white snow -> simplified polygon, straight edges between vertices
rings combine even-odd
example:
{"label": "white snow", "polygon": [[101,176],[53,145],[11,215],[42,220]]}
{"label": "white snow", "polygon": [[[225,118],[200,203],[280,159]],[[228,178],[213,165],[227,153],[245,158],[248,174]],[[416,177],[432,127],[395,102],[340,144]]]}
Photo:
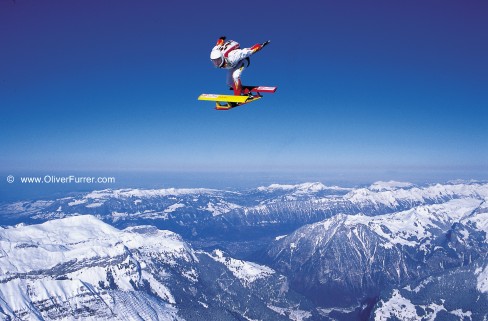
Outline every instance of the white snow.
{"label": "white snow", "polygon": [[[114,311],[115,315],[109,315],[105,318],[96,317],[92,320],[148,320],[171,321],[183,321],[185,320],[178,315],[178,309],[173,304],[163,303],[148,295],[144,295],[140,293],[136,294],[133,292],[124,292],[118,291],[110,294],[114,297],[109,302],[108,308]],[[84,317],[83,320],[87,320]]]}
{"label": "white snow", "polygon": [[[67,274],[68,280],[56,280],[45,278],[37,280],[11,278],[18,273],[29,273],[51,269],[59,265],[80,265],[84,263],[125,258],[119,262],[120,267],[109,270],[120,290],[132,291],[131,282],[148,281],[152,290],[170,305],[176,301],[163,281],[155,278],[147,271],[152,265],[126,258],[127,251],[134,251],[162,261],[171,266],[176,266],[180,260],[189,261],[196,260],[195,255],[176,234],[147,227],[130,228],[120,231],[91,216],[75,216],[38,225],[22,225],[0,230],[0,305],[5,311],[27,305],[29,298],[19,296],[19,289],[31,289],[35,299],[47,299],[52,293],[61,301],[73,294],[88,295],[93,289],[108,302],[113,299],[97,290],[98,281],[107,282],[107,269],[96,265],[86,268],[75,269]],[[452,184],[417,187],[410,183],[390,181],[373,183],[369,188],[353,189],[342,189],[350,192],[343,197],[338,195],[337,200],[346,200],[358,205],[385,206],[412,206],[410,210],[372,217],[361,215],[350,216],[339,214],[332,218],[312,225],[333,233],[341,224],[351,228],[360,224],[366,225],[384,240],[383,247],[404,246],[416,246],[427,251],[433,245],[429,243],[432,231],[444,231],[458,221],[488,233],[488,210],[485,202],[488,198],[488,184],[456,182]],[[136,205],[142,204],[144,198],[163,197],[174,199],[175,203],[162,212],[145,211],[136,213],[112,212],[113,220],[135,215],[146,218],[165,218],[167,214],[185,206],[177,196],[183,195],[218,194],[223,192],[210,189],[121,189],[96,191],[86,194],[82,199],[66,198],[64,205],[75,206],[83,204],[89,208],[101,207],[108,198],[127,198]],[[276,272],[268,267],[227,257],[221,251],[217,250],[208,256],[223,264],[246,286],[257,280],[271,276]],[[325,189],[341,189],[336,187],[328,187],[320,183],[304,183],[295,185],[285,185],[273,184],[267,187],[258,187],[259,191],[282,191],[287,194],[279,200],[295,201],[306,195],[317,193]],[[390,300],[384,302],[374,320],[383,320],[386,315],[396,316],[403,320],[410,320],[412,303],[395,290]],[[33,213],[54,203],[53,202],[19,202],[0,206],[1,212]],[[223,201],[204,203],[201,208],[211,212],[214,216],[224,214],[241,206]],[[476,270],[477,288],[481,293],[488,293],[488,266]],[[431,309],[425,320],[434,319],[438,312],[445,310],[443,304],[433,304],[422,307]],[[181,271],[182,276],[193,282],[198,280],[198,273],[192,269]],[[263,216],[271,211],[264,202],[255,207],[242,207],[247,214],[249,209],[262,211]],[[330,199],[313,197],[310,203],[316,206],[331,206]],[[283,312],[299,320],[306,318],[307,311],[292,313],[288,310]],[[459,310],[448,312],[459,317],[471,318],[471,312]],[[300,238],[289,244],[292,250],[300,246]],[[410,291],[419,292],[426,283],[422,283],[414,289],[405,288]],[[51,217],[65,215],[52,210]],[[434,200],[441,204],[424,205]],[[468,237],[468,232],[461,230],[463,237]],[[153,232],[139,233],[144,228]],[[325,241],[318,236],[316,242]],[[63,205],[56,210],[62,213]],[[141,272],[135,268],[140,263]],[[417,202],[422,205],[413,207]],[[277,236],[277,240],[286,236]]]}
{"label": "white snow", "polygon": [[469,310],[465,312],[460,309],[449,311],[444,307],[444,299],[440,303],[433,302],[427,305],[418,305],[418,308],[422,309],[425,313],[422,317],[418,316],[416,310],[416,306],[401,295],[398,289],[395,289],[390,299],[386,301],[381,301],[378,309],[375,310],[374,315],[374,321],[385,321],[396,316],[399,320],[412,321],[420,320],[431,321],[436,320],[438,312],[444,311],[453,315],[460,317],[461,321],[467,318],[471,319],[472,314]]}
{"label": "white snow", "polygon": [[74,206],[86,203],[88,201],[85,199],[81,199],[79,200],[75,200],[71,202],[68,203],[69,206]]}
{"label": "white snow", "polygon": [[215,194],[219,190],[200,188],[183,188],[179,189],[175,188],[170,188],[166,189],[123,189],[115,190],[107,189],[98,191],[94,191],[85,195],[84,198],[89,199],[94,199],[96,200],[112,198],[147,198],[158,197],[173,196],[195,194]]}
{"label": "white snow", "polygon": [[235,209],[241,208],[241,206],[228,202],[223,202],[223,201],[216,203],[208,202],[206,208],[202,208],[212,213],[212,216],[217,216],[228,213],[229,212]]}
{"label": "white snow", "polygon": [[244,286],[247,286],[251,283],[259,279],[265,278],[271,276],[276,272],[274,270],[266,266],[260,265],[252,262],[244,261],[228,257],[225,257],[222,251],[217,249],[208,255],[216,261],[222,263],[230,270],[235,277],[239,279]]}
{"label": "white snow", "polygon": [[152,291],[153,291],[161,298],[171,304],[175,304],[177,302],[176,301],[174,297],[171,293],[169,289],[163,284],[155,279],[152,274],[149,273],[143,270],[142,275],[144,279],[148,280],[149,283]]}
{"label": "white snow", "polygon": [[418,318],[415,307],[410,301],[402,296],[399,291],[395,289],[393,292],[392,297],[387,301],[381,301],[381,307],[377,309],[374,313],[374,321],[385,321],[391,318],[395,317],[401,320],[408,321],[417,321]]}
{"label": "white snow", "polygon": [[[417,246],[421,240],[427,239],[431,236],[429,232],[431,228],[438,228],[444,230],[449,227],[455,222],[458,222],[470,216],[473,210],[477,208],[482,201],[468,198],[469,199],[455,199],[442,204],[420,206],[406,211],[372,217],[361,215],[354,215],[346,216],[345,225],[352,226],[359,224],[367,225],[376,233],[393,244],[412,246]],[[326,221],[320,224],[331,224]]]}
{"label": "white snow", "polygon": [[317,182],[313,183],[305,183],[301,184],[296,187],[296,194],[315,193],[316,193],[325,189],[327,189],[327,188],[324,184]]}
{"label": "white snow", "polygon": [[104,205],[104,203],[99,202],[95,202],[93,203],[87,204],[86,207],[89,208],[95,208],[100,207]]}
{"label": "white snow", "polygon": [[199,301],[197,302],[205,308],[208,309],[209,306],[207,306],[209,305],[203,302]]}
{"label": "white snow", "polygon": [[152,235],[136,233],[132,231],[136,228],[131,228],[121,231],[104,223],[90,215],[83,215],[56,220],[37,225],[24,226],[16,228],[0,230],[0,248],[6,255],[0,258],[0,276],[17,272],[26,272],[34,270],[49,269],[62,262],[79,261],[97,258],[111,257],[123,254],[125,247],[141,251],[157,249],[159,253],[172,254],[165,260],[173,262],[175,253],[179,254],[178,258],[188,261],[196,259],[188,247],[176,233],[156,229]]}
{"label": "white snow", "polygon": [[400,202],[412,203],[413,202],[423,203],[427,199],[431,199],[435,200],[443,198],[448,199],[456,197],[474,198],[483,199],[488,197],[488,184],[478,184],[468,185],[464,184],[452,185],[445,185],[438,184],[425,187],[400,188],[391,190],[383,189],[379,191],[366,188],[355,189],[348,193],[344,198],[354,203],[365,204],[370,204],[374,206],[384,205],[389,206],[398,206]]}
{"label": "white snow", "polygon": [[477,290],[483,293],[488,293],[488,265],[481,270],[482,269],[480,269],[475,272],[479,275],[477,275]]}
{"label": "white snow", "polygon": [[450,313],[458,317],[459,317],[460,320],[467,320],[471,321],[472,319],[472,313],[473,312],[469,311],[464,312],[462,309],[458,309],[456,310],[450,311]]}
{"label": "white snow", "polygon": [[289,319],[295,321],[303,321],[311,317],[312,315],[309,311],[299,310],[291,310],[290,308],[289,313]]}
{"label": "white snow", "polygon": [[267,187],[263,186],[258,187],[257,190],[260,191],[266,191],[270,192],[276,190],[290,190],[295,189],[296,185],[277,184],[272,184],[268,186]]}
{"label": "white snow", "polygon": [[488,212],[481,212],[483,213],[478,213],[474,216],[466,218],[464,223],[474,223],[477,229],[483,231],[488,234]]}
{"label": "white snow", "polygon": [[[133,285],[146,280],[155,294],[169,304],[174,304],[175,300],[168,287],[151,272],[153,266],[137,259],[150,258],[174,267],[179,261],[193,262],[197,257],[180,236],[172,232],[160,230],[150,226],[131,227],[121,231],[106,224],[90,215],[83,215],[50,221],[37,225],[21,226],[0,230],[0,308],[11,313],[25,313],[35,320],[44,318],[37,309],[32,308],[32,302],[42,302],[48,300],[65,304],[74,307],[88,305],[101,306],[98,317],[92,319],[103,319],[104,314],[117,308],[125,309],[115,297],[124,294],[125,306],[129,308],[134,303],[138,313],[155,313],[163,320],[179,320],[176,316],[177,309],[150,298],[143,298],[143,293],[132,297]],[[44,274],[44,270],[49,271],[63,270],[67,272],[61,280],[52,279],[51,272]],[[189,279],[195,281],[198,275],[195,270],[184,268],[181,273]],[[109,286],[108,274],[120,292],[105,292],[102,284]],[[158,275],[164,275],[166,271],[158,269]],[[114,262],[106,266],[99,262]],[[19,278],[19,273],[25,276]]]}
{"label": "white snow", "polygon": [[185,205],[180,203],[175,203],[177,204],[174,204],[170,206],[163,211],[165,213],[170,213],[175,211],[176,209],[185,207]]}
{"label": "white snow", "polygon": [[293,191],[295,195],[304,194],[311,194],[326,190],[350,191],[350,188],[344,188],[336,186],[327,186],[319,182],[309,182],[305,183],[292,185],[290,184],[272,184],[268,186],[261,186],[256,189],[259,191],[264,192],[287,191]]}
{"label": "white snow", "polygon": [[415,186],[411,183],[405,182],[389,181],[387,182],[380,181],[373,183],[369,188],[370,190],[375,191],[391,191],[402,188],[409,188],[413,186]]}
{"label": "white snow", "polygon": [[301,309],[283,308],[271,305],[268,305],[267,307],[277,313],[283,316],[288,316],[289,319],[293,321],[304,321],[312,316],[312,315],[309,311],[299,310]]}
{"label": "white snow", "polygon": [[128,213],[122,212],[113,211],[111,214],[112,218],[114,222],[119,221],[117,220],[122,219],[128,217],[129,215]]}
{"label": "white snow", "polygon": [[433,281],[433,279],[432,277],[428,277],[428,278],[422,281],[418,286],[413,289],[412,289],[410,285],[409,285],[403,289],[409,290],[408,291],[417,293],[421,290],[427,285],[431,282]]}

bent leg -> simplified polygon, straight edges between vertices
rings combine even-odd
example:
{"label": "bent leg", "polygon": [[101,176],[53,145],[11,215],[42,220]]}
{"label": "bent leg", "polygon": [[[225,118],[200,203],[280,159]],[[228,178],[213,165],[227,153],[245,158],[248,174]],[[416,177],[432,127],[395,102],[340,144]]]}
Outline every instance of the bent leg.
{"label": "bent leg", "polygon": [[[249,61],[250,60],[246,59],[239,63],[237,67],[230,70],[228,75],[231,75],[231,81],[233,82],[232,86],[234,90],[234,95],[241,95],[242,91],[241,75],[245,68],[249,67]],[[227,80],[230,81],[230,79]]]}
{"label": "bent leg", "polygon": [[229,88],[233,89],[234,87],[233,74],[236,69],[234,68],[227,70],[226,84],[230,87]]}

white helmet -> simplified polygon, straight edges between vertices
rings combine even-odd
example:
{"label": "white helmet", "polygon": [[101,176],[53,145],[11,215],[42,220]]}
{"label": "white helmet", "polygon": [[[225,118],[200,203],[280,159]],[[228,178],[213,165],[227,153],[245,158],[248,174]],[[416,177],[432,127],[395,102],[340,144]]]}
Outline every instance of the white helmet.
{"label": "white helmet", "polygon": [[219,68],[223,66],[225,62],[224,58],[221,51],[217,48],[215,48],[211,51],[210,58],[215,67]]}

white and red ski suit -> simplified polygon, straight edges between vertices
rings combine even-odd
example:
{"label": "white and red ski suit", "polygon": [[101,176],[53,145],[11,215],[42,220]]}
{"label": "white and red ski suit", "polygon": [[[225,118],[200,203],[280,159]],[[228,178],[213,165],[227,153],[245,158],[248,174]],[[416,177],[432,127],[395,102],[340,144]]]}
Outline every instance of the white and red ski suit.
{"label": "white and red ski suit", "polygon": [[241,49],[238,43],[232,40],[225,41],[225,37],[221,37],[217,42],[216,46],[213,47],[212,51],[217,50],[221,51],[224,61],[223,65],[218,68],[228,69],[226,81],[227,85],[233,89],[235,95],[240,95],[242,91],[241,75],[244,69],[248,67],[250,63],[250,56],[262,48],[262,44],[257,44],[249,48],[245,48]]}

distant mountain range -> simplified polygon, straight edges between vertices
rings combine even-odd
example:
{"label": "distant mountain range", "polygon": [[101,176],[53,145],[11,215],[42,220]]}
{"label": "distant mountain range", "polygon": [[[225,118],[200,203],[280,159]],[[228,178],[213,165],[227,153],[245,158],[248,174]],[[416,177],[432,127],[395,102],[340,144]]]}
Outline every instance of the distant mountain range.
{"label": "distant mountain range", "polygon": [[301,226],[331,217],[339,213],[346,214],[361,214],[372,216],[407,210],[420,205],[440,204],[453,199],[473,198],[482,200],[487,191],[488,185],[479,183],[460,183],[440,184],[418,187],[408,183],[392,182],[378,182],[367,188],[343,188],[335,186],[326,186],[321,183],[307,183],[296,185],[283,185],[275,184],[265,187],[240,191],[230,191],[210,189],[170,189],[148,190],[135,189],[103,190],[52,200],[17,202],[0,206],[1,220],[8,224],[27,222],[37,223],[73,215],[91,214],[110,224],[119,227],[126,227],[143,222],[180,233],[187,238],[198,239],[216,236],[220,239],[261,235],[269,236],[270,231],[292,231]]}
{"label": "distant mountain range", "polygon": [[0,316],[6,319],[69,319],[76,315],[91,319],[215,320],[488,320],[488,202],[488,183],[472,181],[420,186],[402,182],[377,182],[368,187],[348,188],[312,183],[293,185],[273,185],[246,190],[232,191],[209,189],[164,189],[156,190],[128,189],[95,191],[52,200],[30,200],[0,205],[0,221],[4,226],[0,233]]}

